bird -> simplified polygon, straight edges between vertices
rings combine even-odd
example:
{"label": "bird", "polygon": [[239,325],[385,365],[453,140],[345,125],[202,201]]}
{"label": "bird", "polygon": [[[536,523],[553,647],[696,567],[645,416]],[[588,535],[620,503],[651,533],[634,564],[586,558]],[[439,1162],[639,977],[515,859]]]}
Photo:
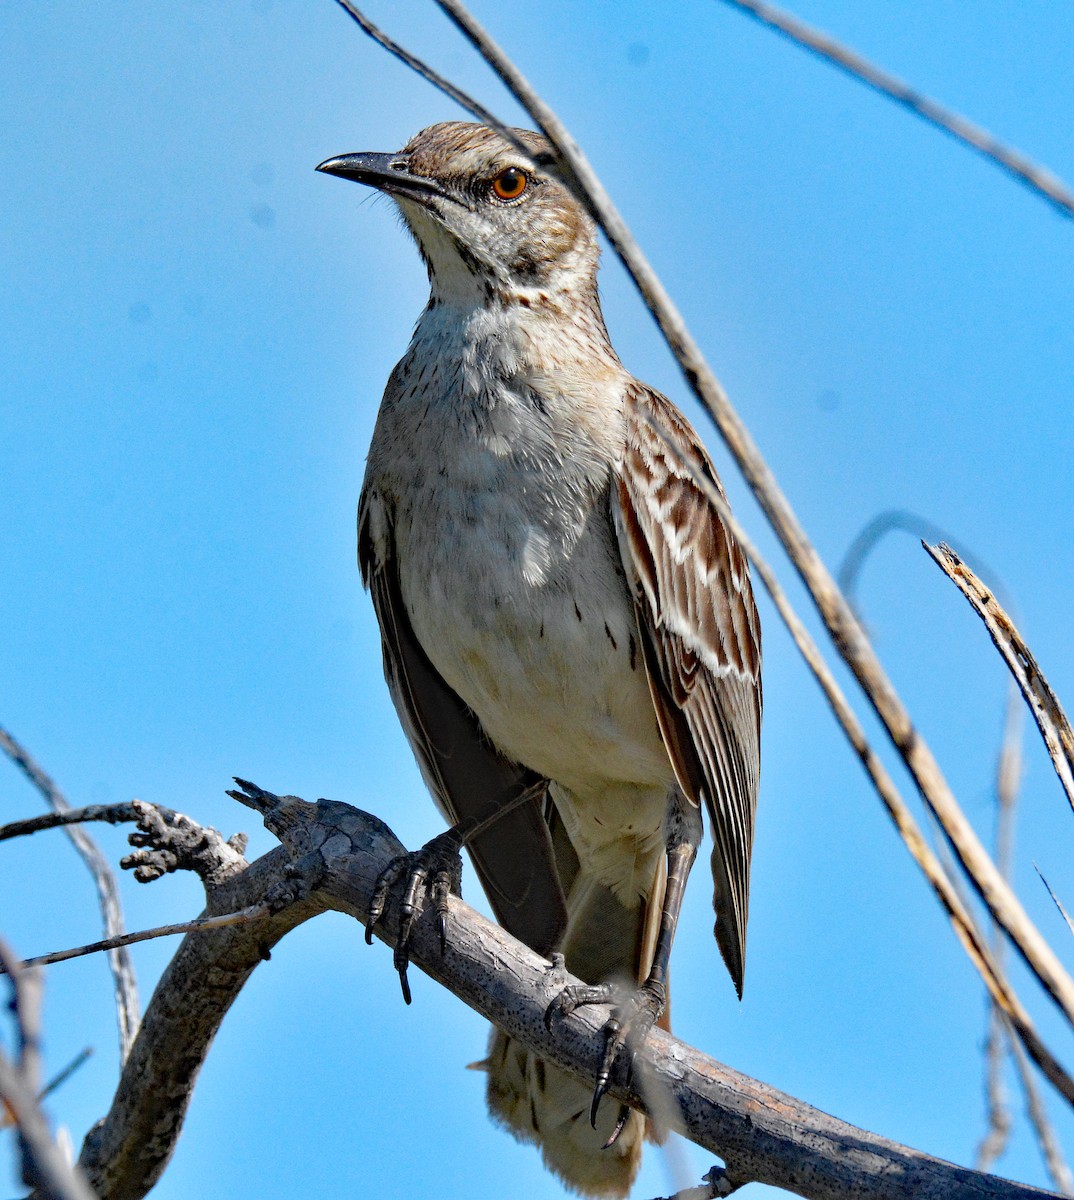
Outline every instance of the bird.
{"label": "bird", "polygon": [[549,1168],[583,1196],[626,1196],[634,1180],[648,1128],[642,1114],[598,1105],[621,1053],[632,1054],[656,1022],[667,1028],[668,963],[687,876],[701,842],[704,812],[711,828],[716,942],[741,998],[758,784],[762,702],[760,626],[745,556],[710,496],[724,491],[698,435],[671,401],[630,374],[611,345],[597,291],[599,244],[595,222],[565,181],[551,144],[536,132],[448,120],[419,131],[398,153],[350,153],[321,162],[318,171],[367,185],[391,197],[427,269],[431,291],[406,352],[390,374],[377,416],[359,502],[357,558],[381,629],[384,671],[395,707],[432,796],[452,828],[387,872],[374,897],[373,923],[401,872],[410,878],[396,958],[406,997],[406,940],[422,892],[437,912],[443,939],[447,892],[458,888],[463,840],[497,918],[508,931],[542,955],[558,954],[583,984],[563,988],[547,1020],[594,1002],[613,1003],[595,1090],[494,1030],[485,1066],[491,1115],[522,1140],[537,1143]]}

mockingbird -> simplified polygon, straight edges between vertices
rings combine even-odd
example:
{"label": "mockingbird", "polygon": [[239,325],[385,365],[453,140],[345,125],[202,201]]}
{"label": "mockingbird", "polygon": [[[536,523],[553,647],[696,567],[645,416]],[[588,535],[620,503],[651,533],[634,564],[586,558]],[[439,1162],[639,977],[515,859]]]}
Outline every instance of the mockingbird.
{"label": "mockingbird", "polygon": [[358,560],[382,630],[385,673],[399,716],[434,798],[455,829],[390,870],[373,905],[375,922],[391,881],[409,875],[397,961],[404,986],[408,927],[426,889],[443,925],[448,887],[458,883],[458,848],[465,840],[492,907],[506,929],[544,955],[556,950],[587,986],[565,989],[549,1018],[589,1002],[614,1002],[596,1093],[495,1031],[487,1062],[490,1111],[518,1136],[538,1143],[549,1166],[586,1195],[625,1196],[637,1170],[646,1122],[638,1113],[597,1111],[619,1051],[633,1052],[666,1009],[668,962],[685,882],[701,839],[703,804],[711,820],[716,941],[741,995],[761,723],[760,632],[746,561],[698,480],[720,488],[714,468],[691,427],[671,402],[628,374],[609,342],[597,293],[598,242],[592,220],[555,174],[551,146],[534,132],[511,130],[523,150],[488,127],[448,121],[420,132],[397,154],[361,153],[332,158],[317,169],[377,188],[394,199],[428,269],[431,292],[408,349],[388,380],[370,449],[358,516]]}

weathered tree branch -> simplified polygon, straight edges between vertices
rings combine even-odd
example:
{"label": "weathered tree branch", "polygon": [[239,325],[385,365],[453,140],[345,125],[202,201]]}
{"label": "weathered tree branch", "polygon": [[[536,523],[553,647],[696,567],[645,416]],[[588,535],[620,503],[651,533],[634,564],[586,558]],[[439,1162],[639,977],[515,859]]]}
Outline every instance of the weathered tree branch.
{"label": "weathered tree branch", "polygon": [[[333,908],[364,922],[375,878],[403,847],[380,820],[343,804],[323,800],[313,804],[247,787],[246,802],[258,808],[282,845],[212,891],[206,913],[230,911],[267,899],[277,911],[254,924],[187,936],[156,989],[109,1113],[87,1138],[79,1160],[100,1200],[139,1200],[160,1176],[175,1145],[197,1074],[224,1015],[259,961],[292,928],[322,910]],[[732,1182],[763,1181],[818,1200],[858,1198],[976,1200],[992,1197],[1014,1200],[1049,1194],[950,1164],[850,1126],[710,1059],[659,1031],[642,1050],[640,1077],[661,1095],[660,1107],[677,1113],[681,1132],[727,1162],[726,1175]],[[424,916],[415,925],[411,957],[415,964],[506,1031],[549,1060],[588,1079],[602,1048],[603,1009],[582,1010],[548,1030],[542,1018],[566,977],[457,899],[451,898],[450,942],[443,956],[434,922]],[[612,1090],[614,1097],[645,1108],[638,1091],[619,1082]],[[377,931],[389,941],[397,930],[394,906]]]}

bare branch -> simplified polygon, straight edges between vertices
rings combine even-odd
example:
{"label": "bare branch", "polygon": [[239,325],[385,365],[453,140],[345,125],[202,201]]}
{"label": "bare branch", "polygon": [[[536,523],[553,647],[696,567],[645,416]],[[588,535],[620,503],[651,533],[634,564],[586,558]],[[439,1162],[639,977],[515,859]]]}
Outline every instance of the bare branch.
{"label": "bare branch", "polygon": [[502,129],[500,122],[480,103],[391,38],[349,0],[335,0],[339,5],[361,28],[371,38],[392,55],[463,108],[474,114],[482,122],[498,129]]}
{"label": "bare branch", "polygon": [[[1022,762],[1022,705],[1012,680],[1008,685],[1003,736],[996,769],[995,792],[997,812],[995,862],[1005,879],[1012,881],[1014,824]],[[1004,1151],[1008,1143],[1012,1124],[1008,1106],[1007,1090],[1003,1081],[1004,1050],[1010,1037],[1002,1010],[993,1002],[990,1006],[985,1053],[985,1069],[988,1127],[978,1148],[976,1162],[978,1169],[987,1170]],[[996,961],[1005,968],[1006,946],[999,927],[993,921],[990,942]]]}
{"label": "bare branch", "polygon": [[0,1102],[12,1118],[18,1130],[23,1162],[22,1177],[25,1184],[36,1189],[35,1194],[51,1200],[95,1200],[81,1172],[71,1167],[52,1137],[37,1097],[40,1057],[40,972],[22,964],[6,944],[0,939],[0,968],[9,976],[13,992],[12,1011],[15,1017],[18,1048],[18,1063],[13,1063],[0,1050]]}
{"label": "bare branch", "polygon": [[[125,929],[116,878],[107,860],[89,834],[77,824],[67,827],[68,835],[93,877],[96,887],[105,933],[110,939],[122,935]],[[121,1063],[126,1061],[139,1024],[139,1004],[136,977],[131,959],[124,949],[118,948],[109,953],[118,1023]],[[0,726],[0,746],[44,797],[53,812],[66,812],[72,807],[53,781],[34,760],[28,751],[9,733]]]}
{"label": "bare branch", "polygon": [[1037,873],[1066,924],[1071,933],[1074,934],[1074,921],[1045,877],[1038,867],[1034,864]]}
{"label": "bare branch", "polygon": [[704,1182],[700,1185],[681,1190],[665,1200],[716,1200],[733,1194],[742,1184],[732,1182],[722,1167],[714,1166],[702,1177]]}
{"label": "bare branch", "polygon": [[[977,556],[963,548],[934,521],[908,510],[890,509],[879,513],[866,523],[856,536],[845,553],[836,575],[839,587],[850,602],[854,602],[860,576],[866,560],[872,551],[888,533],[899,531],[907,533],[920,542],[923,538],[938,542],[945,541],[956,546],[963,559],[972,564],[978,573],[993,579],[998,579],[997,573],[993,571]],[[1002,597],[1005,591],[997,584],[996,591]]]}
{"label": "bare branch", "polygon": [[1012,1126],[1008,1093],[1003,1078],[1004,1052],[1007,1042],[1004,1036],[1005,1029],[1002,1010],[994,1003],[990,1003],[988,1010],[988,1031],[985,1046],[985,1093],[987,1109],[986,1129],[977,1149],[974,1161],[977,1170],[988,1171],[1005,1151],[1009,1143]]}
{"label": "bare branch", "polygon": [[1064,1196],[1074,1196],[1074,1178],[1066,1162],[1060,1145],[1049,1120],[1022,1046],[1012,1037],[1010,1045],[1026,1100],[1026,1109],[1048,1172],[1057,1191]]}
{"label": "bare branch", "polygon": [[[100,1200],[138,1200],[159,1176],[174,1145],[196,1073],[222,1017],[255,966],[288,930],[328,906],[365,922],[375,879],[402,847],[383,823],[346,805],[322,800],[314,804],[253,789],[246,801],[264,813],[266,824],[284,844],[217,889],[211,902],[238,908],[290,887],[295,902],[252,924],[186,938],[158,985],[110,1112],[88,1137],[80,1159]],[[1040,1191],[960,1168],[854,1128],[717,1063],[658,1030],[640,1052],[646,1072],[672,1101],[686,1135],[727,1162],[726,1177],[739,1183],[758,1179],[819,1200],[1000,1200],[1041,1196]],[[584,1009],[547,1030],[543,1014],[564,980],[542,959],[453,896],[449,903],[450,944],[442,954],[436,922],[426,913],[414,924],[411,961],[497,1025],[551,1062],[590,1080],[601,1053],[605,1008]],[[398,931],[398,909],[393,904],[377,934],[392,943]],[[611,1089],[615,1098],[642,1107],[641,1096],[620,1081]]]}
{"label": "bare branch", "polygon": [[8,975],[12,992],[11,1011],[15,1019],[18,1057],[17,1068],[23,1081],[33,1094],[38,1091],[41,1068],[40,1017],[42,982],[41,973],[17,957],[6,942],[0,938],[0,973]]}
{"label": "bare branch", "polygon": [[922,543],[929,555],[960,590],[983,621],[993,641],[1014,677],[1033,715],[1069,802],[1074,809],[1074,733],[1059,701],[1011,619],[997,601],[994,595],[955,552],[945,542],[935,546]]}
{"label": "bare branch", "polygon": [[[222,928],[233,925],[253,922],[270,914],[270,905],[259,904],[231,913],[165,925],[146,930],[127,933],[114,938],[104,940],[61,951],[52,952],[26,959],[23,964],[27,967],[42,967],[95,953],[109,951],[118,947],[163,937]],[[0,974],[6,973],[0,965]]]}
{"label": "bare branch", "polygon": [[86,1047],[78,1054],[49,1081],[39,1094],[38,1099],[43,1100],[56,1091],[84,1065],[94,1053],[93,1047]]}
{"label": "bare branch", "polygon": [[132,870],[138,882],[147,883],[177,870],[190,870],[198,876],[209,893],[226,879],[244,870],[248,864],[244,857],[247,839],[245,834],[237,834],[226,840],[215,828],[200,825],[184,814],[135,799],[132,803],[139,831],[129,834],[128,842],[137,849],[121,860],[121,867]]}
{"label": "bare branch", "polygon": [[925,96],[901,80],[877,67],[827,34],[809,26],[793,15],[761,0],[722,0],[728,4],[744,12],[863,83],[913,112],[927,122],[959,141],[1009,173],[1051,204],[1065,217],[1074,217],[1074,194],[1052,173],[1036,164],[1021,152],[1001,142],[985,129]]}
{"label": "bare branch", "polygon": [[68,808],[34,817],[0,825],[0,841],[69,825],[98,821],[114,825],[137,820],[137,814],[131,802],[110,805],[90,805],[77,808]]}

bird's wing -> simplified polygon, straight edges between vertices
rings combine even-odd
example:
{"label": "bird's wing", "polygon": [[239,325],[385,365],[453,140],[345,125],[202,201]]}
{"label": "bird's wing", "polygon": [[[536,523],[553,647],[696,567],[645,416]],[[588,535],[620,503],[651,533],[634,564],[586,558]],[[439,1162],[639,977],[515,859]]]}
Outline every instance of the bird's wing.
{"label": "bird's wing", "polygon": [[622,557],[633,591],[651,690],[662,735],[683,791],[694,804],[706,803],[715,843],[712,855],[717,943],[740,996],[742,992],[750,867],[758,783],[761,710],[760,629],[745,557],[693,476],[701,476],[723,494],[715,470],[691,427],[667,399],[636,382],[626,396],[627,446],[611,501]]}
{"label": "bird's wing", "polygon": [[[496,796],[508,801],[541,781],[536,774],[502,756],[487,739],[476,717],[436,671],[416,637],[404,605],[390,536],[374,539],[370,527],[371,512],[378,507],[377,521],[386,521],[383,504],[375,493],[365,490],[359,507],[358,554],[363,580],[370,591],[381,631],[385,677],[401,722],[426,782],[440,808],[452,825],[480,811]],[[545,813],[552,809],[537,798],[500,818],[467,846],[496,917],[510,933],[543,955],[557,947],[567,920],[563,881],[576,867],[564,857],[573,854],[563,837],[554,842]]]}

